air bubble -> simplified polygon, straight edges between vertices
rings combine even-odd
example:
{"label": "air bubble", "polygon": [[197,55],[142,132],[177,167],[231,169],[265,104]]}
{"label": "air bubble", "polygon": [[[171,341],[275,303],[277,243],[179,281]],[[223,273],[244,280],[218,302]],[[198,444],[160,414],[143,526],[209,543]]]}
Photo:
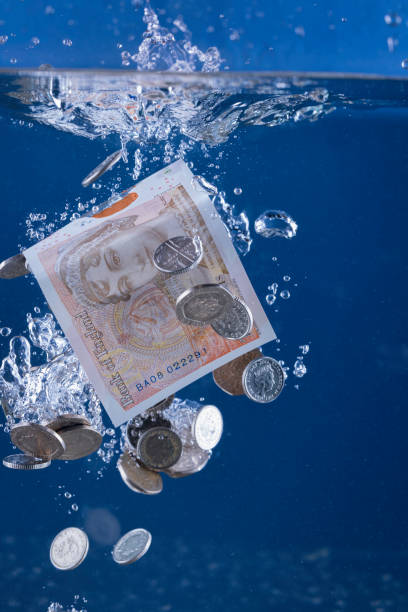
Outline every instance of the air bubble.
{"label": "air bubble", "polygon": [[290,291],[288,290],[282,290],[280,293],[280,297],[285,300],[290,298]]}
{"label": "air bubble", "polygon": [[408,69],[408,58],[403,60],[402,59],[401,65],[403,69]]}
{"label": "air bubble", "polygon": [[2,45],[6,43],[8,39],[8,36],[6,35],[1,35],[0,38],[0,45]]}
{"label": "air bubble", "polygon": [[17,59],[15,58],[11,58],[10,61],[11,64],[15,64],[17,63]]}
{"label": "air bubble", "polygon": [[70,499],[72,496],[72,494],[67,491],[67,492],[64,493],[64,497],[67,499]]}
{"label": "air bubble", "polygon": [[386,24],[391,26],[393,27],[397,26],[401,24],[402,20],[401,16],[398,13],[394,12],[389,12],[384,16],[384,20]]}
{"label": "air bubble", "polygon": [[242,193],[242,188],[238,187],[235,187],[234,190],[233,189],[235,195],[241,195]]}
{"label": "air bubble", "polygon": [[307,369],[301,358],[298,358],[295,362],[293,368],[293,374],[299,378],[303,377],[307,372]]}
{"label": "air bubble", "polygon": [[73,503],[71,507],[73,511],[76,511],[74,512],[78,511],[79,507],[76,503]]}
{"label": "air bubble", "polygon": [[40,39],[37,37],[32,37],[30,41],[31,45],[34,46],[38,46],[40,43]]}
{"label": "air bubble", "polygon": [[283,278],[283,279],[285,282],[289,282],[291,279],[292,278],[288,275],[284,275]]}
{"label": "air bubble", "polygon": [[62,42],[63,45],[66,46],[71,47],[72,45],[73,44],[71,39],[63,39]]}
{"label": "air bubble", "polygon": [[276,299],[276,295],[274,294],[267,294],[265,299],[268,305],[273,305]]}
{"label": "air bubble", "polygon": [[11,328],[7,327],[2,327],[4,328],[0,328],[0,334],[3,336],[9,336],[11,332]]}
{"label": "air bubble", "polygon": [[266,238],[273,237],[281,237],[289,239],[295,236],[298,228],[296,223],[288,214],[283,211],[275,210],[268,210],[263,213],[256,220],[254,226],[257,233]]}

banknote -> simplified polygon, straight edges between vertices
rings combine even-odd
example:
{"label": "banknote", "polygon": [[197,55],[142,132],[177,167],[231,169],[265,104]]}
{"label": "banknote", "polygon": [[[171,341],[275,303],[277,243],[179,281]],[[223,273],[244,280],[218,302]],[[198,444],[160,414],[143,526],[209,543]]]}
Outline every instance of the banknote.
{"label": "banknote", "polygon": [[[118,426],[161,400],[236,357],[275,338],[274,332],[252,287],[225,227],[206,193],[194,188],[192,173],[183,161],[177,161],[139,183],[92,217],[80,217],[24,252],[28,266],[36,278],[49,304],[114,425]],[[250,334],[239,340],[229,340],[217,334],[210,325],[199,327],[181,324],[176,315],[175,304],[178,295],[193,286],[207,283],[220,283],[250,308],[254,322]],[[181,274],[172,275],[161,272],[154,265],[153,254],[157,247],[170,238],[184,235],[199,238],[203,249],[203,256],[195,268]]]}

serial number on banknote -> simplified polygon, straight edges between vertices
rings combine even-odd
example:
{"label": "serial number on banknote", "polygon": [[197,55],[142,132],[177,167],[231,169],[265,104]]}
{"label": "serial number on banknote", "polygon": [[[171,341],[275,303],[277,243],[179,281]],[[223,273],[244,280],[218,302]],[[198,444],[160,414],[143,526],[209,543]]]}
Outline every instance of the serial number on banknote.
{"label": "serial number on banknote", "polygon": [[147,387],[164,378],[166,374],[170,375],[193,362],[200,359],[207,353],[207,349],[204,347],[199,351],[195,351],[192,353],[171,364],[167,365],[165,372],[159,371],[145,379],[143,383],[136,383],[136,388],[139,392],[144,390]]}

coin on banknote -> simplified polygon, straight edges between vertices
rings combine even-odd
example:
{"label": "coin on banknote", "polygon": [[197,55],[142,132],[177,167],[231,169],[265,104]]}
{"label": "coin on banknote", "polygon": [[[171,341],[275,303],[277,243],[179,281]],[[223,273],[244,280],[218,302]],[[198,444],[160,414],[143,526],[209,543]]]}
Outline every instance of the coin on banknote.
{"label": "coin on banknote", "polygon": [[40,458],[51,459],[55,459],[61,456],[65,450],[65,443],[61,436],[56,432],[45,426],[33,423],[20,423],[12,428],[10,435],[12,443],[25,453]]}
{"label": "coin on banknote", "polygon": [[3,465],[11,469],[24,470],[36,470],[48,467],[51,463],[51,461],[47,459],[44,459],[24,454],[14,454],[3,458]]}
{"label": "coin on banknote", "polygon": [[217,386],[227,393],[234,396],[243,395],[244,391],[242,383],[242,375],[245,368],[248,364],[255,359],[262,357],[262,352],[257,348],[238,357],[213,371],[213,379]]}
{"label": "coin on banknote", "polygon": [[198,445],[194,444],[189,446],[185,445],[183,447],[181,456],[177,463],[164,471],[169,476],[173,478],[179,478],[189,476],[201,471],[207,464],[211,456],[211,451],[201,449]]}
{"label": "coin on banknote", "polygon": [[177,462],[181,455],[182,449],[182,444],[180,438],[176,433],[165,427],[154,427],[144,432],[138,440],[137,449],[137,455],[140,461],[148,468],[156,470],[164,469],[173,465]]}
{"label": "coin on banknote", "polygon": [[20,253],[5,260],[0,263],[0,278],[7,279],[11,279],[30,273],[26,266],[26,261],[25,256],[21,253]]}
{"label": "coin on banknote", "polygon": [[275,400],[283,389],[285,377],[281,366],[274,358],[263,356],[252,361],[246,366],[242,376],[242,382],[245,393],[251,400],[262,403],[267,403]]}
{"label": "coin on banknote", "polygon": [[51,562],[57,569],[64,570],[68,570],[75,569],[83,562],[87,555],[89,547],[89,541],[85,532],[76,527],[68,527],[57,534],[52,543],[50,549],[50,558]]}
{"label": "coin on banknote", "polygon": [[100,446],[102,441],[102,437],[100,433],[91,427],[86,425],[74,425],[74,426],[62,428],[58,432],[65,444],[65,451],[56,459],[65,460],[74,460],[82,458],[91,454],[97,450]]}
{"label": "coin on banknote", "polygon": [[47,427],[55,431],[57,431],[63,428],[70,427],[77,425],[85,425],[89,426],[90,422],[84,417],[80,415],[67,413],[60,415],[47,424]]}
{"label": "coin on banknote", "polygon": [[227,339],[234,340],[243,338],[249,334],[252,328],[253,322],[252,314],[247,306],[241,301],[236,298],[234,298],[227,308],[225,308],[219,317],[212,321],[211,326],[216,333]]}
{"label": "coin on banknote", "polygon": [[192,428],[194,437],[197,444],[202,450],[210,450],[217,445],[222,435],[223,429],[223,420],[221,412],[216,406],[210,405],[205,405],[200,409],[195,418]]}
{"label": "coin on banknote", "polygon": [[219,284],[204,284],[197,285],[183,292],[176,300],[176,314],[180,322],[185,324],[199,326],[205,326],[221,315],[224,310],[231,304],[233,298],[229,291]]}
{"label": "coin on banknote", "polygon": [[134,562],[140,559],[147,552],[150,547],[152,539],[151,533],[141,527],[130,531],[120,538],[118,542],[115,545],[112,552],[113,558],[115,562],[121,565],[126,565]]}
{"label": "coin on banknote", "polygon": [[160,493],[163,488],[163,484],[161,476],[159,473],[148,469],[139,464],[135,458],[126,450],[121,456],[118,461],[117,467],[124,483],[133,491],[151,495]]}
{"label": "coin on banknote", "polygon": [[181,273],[190,270],[198,264],[202,257],[203,251],[201,242],[198,236],[192,238],[188,236],[177,236],[167,240],[158,246],[153,255],[153,262],[157,269],[166,273]]}

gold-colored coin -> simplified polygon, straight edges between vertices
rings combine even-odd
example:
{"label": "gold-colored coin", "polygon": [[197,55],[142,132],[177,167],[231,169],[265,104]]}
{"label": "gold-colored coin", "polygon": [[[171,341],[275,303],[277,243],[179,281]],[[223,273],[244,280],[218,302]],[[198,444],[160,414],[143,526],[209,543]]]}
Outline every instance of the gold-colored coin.
{"label": "gold-colored coin", "polygon": [[55,459],[60,457],[64,452],[66,447],[63,439],[58,433],[42,425],[31,423],[20,423],[11,430],[10,435],[12,443],[25,453],[43,459]]}
{"label": "gold-colored coin", "polygon": [[123,481],[132,491],[151,495],[160,493],[163,488],[163,482],[160,473],[148,469],[139,464],[129,451],[125,451],[119,459],[117,466]]}
{"label": "gold-colored coin", "polygon": [[244,394],[244,389],[242,383],[242,374],[248,364],[255,359],[262,357],[262,352],[258,348],[244,354],[213,371],[213,377],[215,384],[225,392],[231,395],[236,396]]}
{"label": "gold-colored coin", "polygon": [[82,458],[91,454],[97,450],[100,446],[102,441],[102,437],[100,433],[91,427],[86,425],[74,425],[76,426],[66,427],[57,431],[58,435],[62,438],[66,448],[66,450],[57,458],[61,460],[74,460]]}
{"label": "gold-colored coin", "polygon": [[154,427],[144,432],[139,438],[137,446],[137,454],[138,458],[145,467],[154,470],[161,470],[169,467],[173,465],[179,460],[182,450],[182,443],[178,435],[174,432],[166,427]]}

